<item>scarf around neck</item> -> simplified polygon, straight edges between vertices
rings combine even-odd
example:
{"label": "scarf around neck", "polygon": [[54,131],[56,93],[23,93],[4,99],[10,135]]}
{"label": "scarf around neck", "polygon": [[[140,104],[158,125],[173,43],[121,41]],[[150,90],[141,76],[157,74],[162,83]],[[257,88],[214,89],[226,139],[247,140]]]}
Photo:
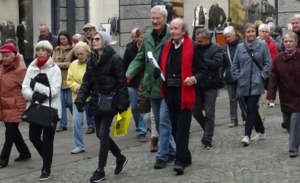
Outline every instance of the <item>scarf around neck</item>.
{"label": "scarf around neck", "polygon": [[[183,81],[188,77],[189,77],[193,76],[192,69],[193,61],[194,49],[192,40],[188,37],[185,37],[182,46],[181,70],[181,83],[182,81],[181,88],[181,107],[182,111],[184,109],[191,110],[194,108],[195,100],[195,88],[192,84],[192,86],[187,86],[183,84]],[[173,43],[173,40],[169,40],[164,47],[162,51],[160,65],[163,75],[166,76],[166,68],[167,62],[171,47]],[[161,94],[164,98],[165,96],[165,91],[166,83],[164,82],[162,83]]]}
{"label": "scarf around neck", "polygon": [[36,62],[36,66],[39,68],[43,67],[47,62],[50,57],[51,56],[47,56],[44,60],[41,60],[37,59]]}

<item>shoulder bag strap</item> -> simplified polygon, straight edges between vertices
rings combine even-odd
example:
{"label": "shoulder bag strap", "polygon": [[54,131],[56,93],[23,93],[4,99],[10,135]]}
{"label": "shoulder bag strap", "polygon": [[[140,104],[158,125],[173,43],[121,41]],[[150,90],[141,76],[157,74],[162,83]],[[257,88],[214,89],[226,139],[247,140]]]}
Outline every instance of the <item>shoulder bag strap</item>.
{"label": "shoulder bag strap", "polygon": [[244,45],[246,49],[246,50],[254,63],[255,63],[258,68],[262,71],[263,69],[261,66],[254,57],[253,54],[254,53],[251,53],[248,47],[247,47],[245,42],[244,41]]}
{"label": "shoulder bag strap", "polygon": [[232,65],[232,63],[231,55],[228,44],[227,46],[227,51],[229,60]]}

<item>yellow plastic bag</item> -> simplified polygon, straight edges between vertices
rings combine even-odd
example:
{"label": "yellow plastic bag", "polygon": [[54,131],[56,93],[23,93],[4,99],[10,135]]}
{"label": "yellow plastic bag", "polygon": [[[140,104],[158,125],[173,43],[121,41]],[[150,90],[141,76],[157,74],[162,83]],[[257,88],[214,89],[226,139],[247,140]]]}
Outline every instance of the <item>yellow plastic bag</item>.
{"label": "yellow plastic bag", "polygon": [[120,114],[118,113],[115,119],[113,131],[113,137],[122,136],[127,134],[127,130],[129,126],[131,117],[131,111],[129,108],[128,110],[123,112],[123,113]]}

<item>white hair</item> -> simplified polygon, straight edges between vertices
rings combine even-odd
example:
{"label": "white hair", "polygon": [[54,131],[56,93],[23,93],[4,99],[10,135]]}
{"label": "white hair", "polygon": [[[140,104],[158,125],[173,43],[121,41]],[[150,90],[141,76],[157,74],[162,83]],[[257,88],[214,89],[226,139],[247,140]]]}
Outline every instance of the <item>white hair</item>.
{"label": "white hair", "polygon": [[258,29],[258,31],[262,31],[261,30],[266,28],[270,33],[270,29],[268,25],[266,24],[261,24]]}
{"label": "white hair", "polygon": [[48,55],[52,54],[53,50],[53,46],[51,44],[48,40],[43,40],[39,42],[38,42],[36,46],[35,50],[42,49],[48,50],[46,51],[50,54]]}
{"label": "white hair", "polygon": [[75,40],[82,40],[82,35],[78,33],[77,33],[73,35],[72,39]]}
{"label": "white hair", "polygon": [[269,22],[268,25],[269,28],[274,28],[275,30],[276,27],[274,23],[273,22]]}
{"label": "white hair", "polygon": [[151,9],[151,13],[158,13],[162,14],[166,19],[168,15],[168,13],[164,5],[157,5],[155,6]]}
{"label": "white hair", "polygon": [[293,20],[297,19],[300,20],[300,14],[295,14],[291,17],[290,21],[291,20],[292,23],[292,19]]}
{"label": "white hair", "polygon": [[230,34],[231,35],[235,35],[236,33],[235,34],[235,29],[231,26],[229,26],[225,28],[223,32],[223,35]]}

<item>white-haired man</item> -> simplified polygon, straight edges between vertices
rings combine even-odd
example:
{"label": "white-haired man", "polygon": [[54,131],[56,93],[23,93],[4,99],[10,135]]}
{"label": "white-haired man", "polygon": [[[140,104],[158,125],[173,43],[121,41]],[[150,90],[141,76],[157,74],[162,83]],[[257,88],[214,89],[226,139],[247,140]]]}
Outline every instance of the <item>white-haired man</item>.
{"label": "white-haired man", "polygon": [[292,31],[296,33],[298,37],[298,42],[297,47],[300,48],[300,14],[294,14],[291,19],[292,29]]}
{"label": "white-haired man", "polygon": [[157,71],[151,61],[146,56],[149,51],[153,52],[153,56],[158,62],[162,47],[170,38],[169,27],[166,23],[168,13],[164,6],[160,5],[156,5],[151,10],[151,17],[153,29],[151,32],[147,32],[144,36],[142,45],[137,55],[134,60],[130,64],[126,73],[127,83],[130,83],[131,79],[135,77],[138,73],[143,72],[143,81],[145,92],[145,96],[149,98],[154,116],[157,131],[159,132],[159,147],[158,151],[156,155],[156,162],[154,166],[155,169],[161,169],[166,167],[166,163],[171,161],[175,159],[175,151],[176,153],[175,143],[171,133],[172,129],[171,124],[168,108],[164,98],[162,98],[161,93],[161,77],[155,78],[153,74]]}
{"label": "white-haired man", "polygon": [[241,97],[237,98],[236,96],[237,82],[233,80],[231,72],[231,67],[235,54],[238,44],[242,42],[236,35],[235,30],[232,26],[229,26],[224,29],[223,35],[225,36],[227,44],[223,46],[223,61],[224,65],[222,67],[223,74],[225,74],[225,82],[227,86],[230,108],[230,116],[231,122],[229,123],[229,127],[232,128],[238,126],[237,105],[239,104],[240,110],[241,108],[241,112],[243,123],[246,119],[246,105],[244,99]]}

